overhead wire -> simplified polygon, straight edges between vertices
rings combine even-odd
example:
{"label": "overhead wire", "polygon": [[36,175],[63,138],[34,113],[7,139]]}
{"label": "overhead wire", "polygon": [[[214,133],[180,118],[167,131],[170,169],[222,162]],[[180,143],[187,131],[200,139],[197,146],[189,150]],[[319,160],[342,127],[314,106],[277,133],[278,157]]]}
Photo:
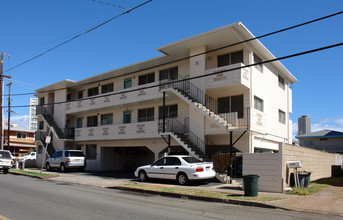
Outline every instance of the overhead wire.
{"label": "overhead wire", "polygon": [[126,8],[121,6],[112,4],[105,2],[104,2],[97,0],[93,0],[91,1],[95,2],[107,5],[114,7],[120,8],[126,10],[130,10],[130,8]]}
{"label": "overhead wire", "polygon": [[343,14],[343,11],[340,11],[329,15],[318,18],[305,22],[295,25],[288,27],[275,31],[255,37],[245,40],[241,41],[221,47],[210,50],[185,57],[175,60],[168,62],[143,69],[123,74],[119,76],[114,76],[103,79],[85,83],[83,84],[79,84],[76,86],[72,86],[65,88],[56,89],[39,92],[26,93],[18,94],[12,94],[12,96],[40,94],[40,93],[51,92],[52,92],[69,88],[69,89],[82,86],[89,85],[94,83],[98,83],[103,81],[133,74],[151,69],[160,67],[166,65],[192,58],[197,56],[202,55],[213,52],[230,47],[256,40],[270,36],[276,34],[294,29],[300,27],[316,22],[330,18],[338,15]]}
{"label": "overhead wire", "polygon": [[82,36],[90,32],[95,30],[104,25],[122,16],[129,13],[134,10],[143,6],[148,3],[152,1],[153,0],[149,0],[128,10],[107,20],[96,26],[91,28],[65,41],[49,49],[40,54],[29,59],[19,64],[4,71],[5,72],[7,72],[21,66],[38,58],[60,47]]}
{"label": "overhead wire", "polygon": [[[180,82],[189,81],[201,78],[219,74],[220,73],[229,72],[246,68],[273,62],[291,58],[304,55],[321,51],[341,46],[343,46],[343,42],[335,44],[334,44],[327,46],[314,49],[301,52],[272,59],[256,63],[229,69],[226,70],[216,71],[206,74],[193,77],[185,78],[186,79],[175,80],[171,82],[162,83],[155,85],[142,87],[134,89],[117,92],[113,93],[105,94],[98,96],[94,97],[94,96],[81,99],[66,101],[57,102],[44,104],[44,106],[60,104],[68,103],[87,100],[97,98],[107,97],[110,96],[124,94],[153,88],[163,86]],[[12,108],[29,107],[32,105],[23,105],[21,106],[11,106]],[[8,108],[8,106],[3,106],[3,108]]]}

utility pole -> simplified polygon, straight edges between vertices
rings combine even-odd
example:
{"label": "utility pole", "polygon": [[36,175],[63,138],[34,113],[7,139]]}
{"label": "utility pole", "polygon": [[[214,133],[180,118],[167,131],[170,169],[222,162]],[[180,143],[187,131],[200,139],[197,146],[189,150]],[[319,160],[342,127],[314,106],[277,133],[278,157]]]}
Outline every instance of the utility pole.
{"label": "utility pole", "polygon": [[[12,81],[11,79],[10,83],[6,83],[7,86],[9,86],[8,102],[8,131],[7,136],[8,150],[10,150],[10,117],[11,111],[10,107],[11,101],[10,94],[12,82]],[[15,145],[14,147],[13,156],[15,156]]]}
{"label": "utility pole", "polygon": [[4,144],[3,127],[3,79],[4,77],[9,78],[11,78],[11,76],[9,76],[3,75],[3,59],[4,55],[7,55],[9,58],[9,55],[2,52],[1,55],[0,73],[0,106],[1,110],[0,115],[0,127],[1,149],[4,149]]}

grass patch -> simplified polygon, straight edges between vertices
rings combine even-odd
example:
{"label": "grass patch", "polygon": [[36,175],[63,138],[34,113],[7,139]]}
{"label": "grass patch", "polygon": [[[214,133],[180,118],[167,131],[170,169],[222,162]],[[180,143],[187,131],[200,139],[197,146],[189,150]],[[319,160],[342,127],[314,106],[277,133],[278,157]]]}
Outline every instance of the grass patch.
{"label": "grass patch", "polygon": [[329,187],[330,185],[327,184],[311,183],[309,187],[307,188],[292,187],[292,191],[286,192],[286,194],[295,195],[311,195],[316,193],[320,191],[325,188]]}
{"label": "grass patch", "polygon": [[200,196],[212,198],[227,199],[243,200],[256,201],[260,201],[262,202],[278,200],[285,199],[281,197],[268,197],[262,196],[252,197],[248,197],[240,195],[228,194],[223,192],[203,191],[204,190],[189,189],[174,187],[167,187],[160,185],[156,185],[134,184],[125,184],[121,186],[137,189],[150,190],[154,191],[163,192],[167,192],[181,194],[183,195],[182,198],[187,198],[187,195],[192,196]]}
{"label": "grass patch", "polygon": [[41,177],[55,177],[58,175],[54,174],[51,174],[36,172],[21,170],[10,170],[11,173],[25,174],[27,175]]}

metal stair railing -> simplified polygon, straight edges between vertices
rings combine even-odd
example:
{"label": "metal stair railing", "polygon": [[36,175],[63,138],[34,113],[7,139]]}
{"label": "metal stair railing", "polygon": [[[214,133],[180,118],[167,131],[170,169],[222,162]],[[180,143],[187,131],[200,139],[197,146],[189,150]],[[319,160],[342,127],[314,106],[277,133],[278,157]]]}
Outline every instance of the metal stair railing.
{"label": "metal stair railing", "polygon": [[54,120],[53,116],[42,106],[37,106],[37,115],[42,115],[45,121],[46,121],[50,128],[52,128],[52,129],[59,139],[65,139],[65,135],[62,130],[62,129],[58,127],[58,126]]}
{"label": "metal stair railing", "polygon": [[[205,155],[205,142],[202,140],[192,132],[190,131],[188,127],[187,127],[175,118],[167,118],[165,122],[165,132],[171,132],[178,136],[185,144],[189,144],[186,142],[188,142],[196,148],[195,150],[199,156],[204,155]],[[161,133],[163,129],[162,130],[163,124],[163,119],[159,119],[159,132]]]}
{"label": "metal stair railing", "polygon": [[[45,132],[40,131],[36,131],[35,134],[35,140],[41,141],[41,145],[42,144],[44,148],[45,146],[45,142],[47,135],[47,133]],[[55,150],[52,143],[50,143],[47,148],[47,152],[49,156],[55,153]]]}
{"label": "metal stair railing", "polygon": [[[210,111],[205,111],[210,117],[214,117],[216,115],[224,120],[228,123],[235,127],[240,126],[248,126],[248,117],[249,109],[244,107],[243,111],[243,115],[241,112],[241,116],[237,111],[237,114],[233,114],[236,112],[230,112],[227,106],[221,103],[216,99],[208,95],[203,91],[194,85],[189,80],[179,75],[177,79],[167,79],[160,81],[160,90],[171,88],[175,89],[183,95],[188,98],[192,101],[200,104],[208,109]],[[199,109],[202,107],[198,105]],[[237,119],[242,119],[243,117],[243,121]]]}

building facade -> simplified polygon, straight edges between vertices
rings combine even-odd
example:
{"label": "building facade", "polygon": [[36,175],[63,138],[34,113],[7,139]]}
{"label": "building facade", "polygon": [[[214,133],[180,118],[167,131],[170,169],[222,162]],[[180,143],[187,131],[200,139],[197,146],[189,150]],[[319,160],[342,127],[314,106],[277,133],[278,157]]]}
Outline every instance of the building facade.
{"label": "building facade", "polygon": [[[231,46],[227,46],[254,37],[242,23],[239,22],[157,48],[164,55],[145,61],[97,75],[77,82],[67,79],[36,90],[39,103],[37,108],[38,122],[38,130],[36,134],[37,147],[46,146],[45,140],[47,135],[52,136],[52,142],[47,145],[48,154],[60,149],[83,149],[87,158],[87,169],[98,171],[132,169],[139,165],[151,163],[166,152],[186,153],[201,159],[212,159],[216,153],[228,153],[231,145],[236,152],[248,152],[253,153],[278,151],[279,142],[292,143],[292,122],[289,116],[292,112],[292,91],[289,85],[298,81],[279,61],[264,64],[252,65],[257,63],[276,58],[257,40]],[[38,161],[43,158],[44,150],[38,157]]]}
{"label": "building facade", "polygon": [[38,98],[30,98],[30,103],[29,120],[29,129],[35,131],[37,130],[38,126],[37,115],[36,111],[36,107],[38,104]]}
{"label": "building facade", "polygon": [[296,137],[299,141],[301,146],[309,148],[323,151],[331,153],[338,153],[343,154],[343,132],[336,131],[330,130],[322,130],[314,132],[305,134],[296,136]]}
{"label": "building facade", "polygon": [[299,117],[298,120],[298,130],[297,134],[299,135],[312,133],[311,132],[311,118],[306,116],[306,115]]}
{"label": "building facade", "polygon": [[4,127],[4,148],[5,150],[9,150],[13,156],[18,157],[22,156],[36,149],[35,140],[35,131],[31,130],[29,130],[17,127],[10,127],[9,138],[10,142],[8,144],[8,127]]}

